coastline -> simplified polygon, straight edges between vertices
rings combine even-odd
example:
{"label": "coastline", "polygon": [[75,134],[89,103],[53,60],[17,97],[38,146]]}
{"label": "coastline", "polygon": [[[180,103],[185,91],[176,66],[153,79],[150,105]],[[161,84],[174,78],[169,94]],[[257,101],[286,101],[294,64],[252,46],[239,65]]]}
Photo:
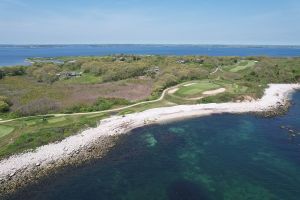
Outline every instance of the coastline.
{"label": "coastline", "polygon": [[300,84],[270,84],[266,90],[263,97],[257,101],[234,103],[235,102],[215,104],[182,105],[170,107],[150,109],[139,113],[129,114],[125,116],[115,116],[102,120],[97,127],[86,130],[79,134],[67,138],[57,143],[50,144],[40,147],[34,151],[12,156],[4,160],[0,161],[0,194],[9,192],[21,187],[45,175],[49,172],[67,165],[83,162],[89,159],[102,157],[111,148],[116,144],[118,136],[127,133],[136,128],[157,123],[166,123],[183,119],[223,113],[246,113],[253,112],[258,113],[272,111],[287,104],[291,93],[300,88]]}

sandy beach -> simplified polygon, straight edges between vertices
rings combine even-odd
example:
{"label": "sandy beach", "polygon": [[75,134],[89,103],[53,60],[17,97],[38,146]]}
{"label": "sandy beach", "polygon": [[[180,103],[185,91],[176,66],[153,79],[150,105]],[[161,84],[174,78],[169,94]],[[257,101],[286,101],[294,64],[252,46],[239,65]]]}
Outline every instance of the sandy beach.
{"label": "sandy beach", "polygon": [[115,136],[127,133],[133,129],[147,125],[158,123],[164,123],[177,120],[220,113],[236,113],[259,112],[269,111],[286,104],[290,97],[290,96],[295,90],[300,89],[300,84],[270,84],[262,98],[258,100],[249,102],[234,102],[215,104],[182,105],[170,107],[150,109],[139,113],[129,114],[125,116],[115,116],[102,120],[97,127],[86,130],[79,134],[67,138],[59,142],[46,145],[39,148],[34,151],[12,156],[4,160],[0,161],[0,187],[11,180],[17,178],[22,178],[26,173],[30,173],[35,170],[40,170],[52,164],[63,160],[67,160],[75,155],[88,149],[94,144],[105,137]]}

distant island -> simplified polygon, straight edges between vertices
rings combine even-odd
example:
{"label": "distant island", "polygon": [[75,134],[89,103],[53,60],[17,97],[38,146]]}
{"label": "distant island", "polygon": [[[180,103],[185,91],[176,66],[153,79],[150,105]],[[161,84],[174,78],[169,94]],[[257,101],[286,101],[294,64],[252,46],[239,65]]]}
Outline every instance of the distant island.
{"label": "distant island", "polygon": [[[288,100],[288,94],[299,88],[300,72],[300,58],[244,57],[229,56],[225,57],[197,56],[111,55],[113,56],[36,58],[29,58],[30,66],[24,66],[4,67],[0,68],[0,156],[1,160],[0,179],[5,180],[13,180],[18,184],[7,186],[8,191],[27,182],[21,179],[15,178],[17,173],[26,174],[26,170],[35,171],[35,177],[42,176],[48,169],[57,168],[60,164],[49,167],[51,159],[58,163],[65,157],[77,163],[79,157],[87,154],[86,159],[94,157],[89,153],[98,150],[98,156],[102,156],[105,152],[115,144],[116,136],[141,126],[189,117],[226,112],[236,113],[251,112],[262,112],[266,115],[277,114],[278,108],[285,112]],[[45,156],[46,151],[54,153],[51,158]],[[46,168],[42,173],[34,170],[39,167]],[[100,137],[101,151],[95,144]],[[19,166],[12,167],[12,162],[16,162],[19,158]],[[34,150],[38,150],[13,157],[10,156]]]}

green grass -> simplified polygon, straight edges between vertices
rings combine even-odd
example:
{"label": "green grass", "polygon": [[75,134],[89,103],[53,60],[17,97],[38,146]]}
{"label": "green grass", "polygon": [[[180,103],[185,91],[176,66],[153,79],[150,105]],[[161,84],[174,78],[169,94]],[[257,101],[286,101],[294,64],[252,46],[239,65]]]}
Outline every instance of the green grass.
{"label": "green grass", "polygon": [[27,124],[25,125],[31,126],[36,124],[37,123],[36,120],[30,120],[32,121],[28,121],[24,122]]}
{"label": "green grass", "polygon": [[87,128],[96,126],[98,121],[106,117],[106,114],[92,114],[94,115],[82,116],[74,116],[56,117],[52,116],[48,117],[34,117],[27,119],[22,119],[12,122],[8,122],[4,125],[0,125],[0,158],[8,156],[13,154],[22,152],[26,150],[30,150],[49,143],[53,142],[60,141],[67,137],[75,134]]}
{"label": "green grass", "polygon": [[0,138],[5,136],[11,133],[14,129],[13,127],[2,125],[0,125]]}
{"label": "green grass", "polygon": [[238,65],[233,68],[232,68],[228,71],[233,72],[235,73],[246,69],[254,66],[256,63],[255,61],[241,61]]}
{"label": "green grass", "polygon": [[[209,83],[208,80],[202,80],[204,81],[193,82],[198,84],[196,84],[188,86],[184,86],[184,85],[192,83],[190,82],[184,83],[180,85],[180,89],[192,88],[193,90],[191,91],[196,91],[198,96],[195,95],[191,97],[191,96],[185,94],[181,96],[174,94],[167,94],[165,98],[166,101],[172,102],[176,104],[191,104],[202,103],[223,102],[230,101],[239,96],[246,95],[253,93],[254,92],[250,91],[248,86],[243,85],[243,82],[236,81],[222,80],[211,80]],[[208,98],[207,99],[206,97],[207,101],[199,101],[197,98],[202,97],[202,92],[214,89],[218,89],[216,88],[225,88],[226,90],[223,94],[213,95]]]}
{"label": "green grass", "polygon": [[51,124],[61,122],[66,120],[66,118],[64,117],[55,117],[50,119],[49,118],[48,123],[50,123]]}
{"label": "green grass", "polygon": [[208,80],[202,80],[204,81],[192,82],[195,83],[195,84],[187,86],[182,85],[174,94],[175,95],[186,98],[192,97],[196,97],[201,96],[201,95],[204,91],[216,89],[221,87],[220,85],[216,84],[215,83]]}

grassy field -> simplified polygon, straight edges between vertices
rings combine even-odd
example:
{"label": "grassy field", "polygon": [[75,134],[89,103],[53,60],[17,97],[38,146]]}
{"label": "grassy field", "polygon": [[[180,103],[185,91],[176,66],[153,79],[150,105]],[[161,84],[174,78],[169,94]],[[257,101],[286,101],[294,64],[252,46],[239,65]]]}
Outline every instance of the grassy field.
{"label": "grassy field", "polygon": [[[29,76],[13,76],[0,80],[0,95],[7,96],[13,104],[10,111],[20,115],[31,115],[53,113],[61,113],[77,105],[90,106],[96,103],[99,98],[118,98],[127,100],[133,102],[142,100],[148,98],[151,94],[153,83],[151,80],[137,80],[131,79],[105,83],[91,83],[91,81],[78,83],[86,79],[84,77],[80,77],[77,79],[61,80],[52,84],[48,84],[41,82],[37,82]],[[10,117],[8,116],[4,116],[0,118]]]}
{"label": "grassy field", "polygon": [[241,61],[241,62],[236,65],[238,66],[232,66],[234,67],[229,70],[230,72],[234,72],[235,73],[246,69],[254,66],[256,62],[254,61]]}
{"label": "grassy field", "polygon": [[13,127],[2,125],[0,125],[0,138],[1,138],[11,133],[14,129]]}
{"label": "grassy field", "polygon": [[[237,82],[239,81],[234,82],[227,80],[216,80],[206,79],[206,80],[186,82],[181,84],[176,88],[171,89],[169,93],[167,94],[165,99],[172,103],[181,104],[188,104],[199,103],[198,99],[199,100],[208,96],[212,96],[212,99],[215,99],[216,102],[220,102],[223,96],[232,97],[226,101],[235,100],[239,98],[238,97],[247,95],[251,94],[251,96],[256,95],[250,91],[248,86],[244,85],[243,82]],[[224,88],[226,92],[220,92],[224,94],[212,95],[208,95],[202,94],[206,91],[216,90],[220,88]],[[263,87],[259,89],[263,91]],[[171,92],[172,90],[177,92]],[[205,104],[205,101],[201,102]]]}
{"label": "grassy field", "polygon": [[203,80],[201,81],[193,82],[182,85],[174,94],[175,95],[180,97],[189,98],[197,97],[201,96],[204,91],[206,91],[216,89],[221,87],[221,85],[215,83],[209,80]]}
{"label": "grassy field", "polygon": [[108,116],[104,114],[92,114],[87,116],[76,116],[56,117],[52,116],[48,117],[33,117],[21,120],[18,120],[13,122],[9,122],[4,125],[0,125],[0,158],[16,153],[22,152],[25,150],[33,149],[40,146],[47,144],[51,142],[59,141],[71,135],[73,135],[87,128],[96,126],[99,120],[100,120]]}

